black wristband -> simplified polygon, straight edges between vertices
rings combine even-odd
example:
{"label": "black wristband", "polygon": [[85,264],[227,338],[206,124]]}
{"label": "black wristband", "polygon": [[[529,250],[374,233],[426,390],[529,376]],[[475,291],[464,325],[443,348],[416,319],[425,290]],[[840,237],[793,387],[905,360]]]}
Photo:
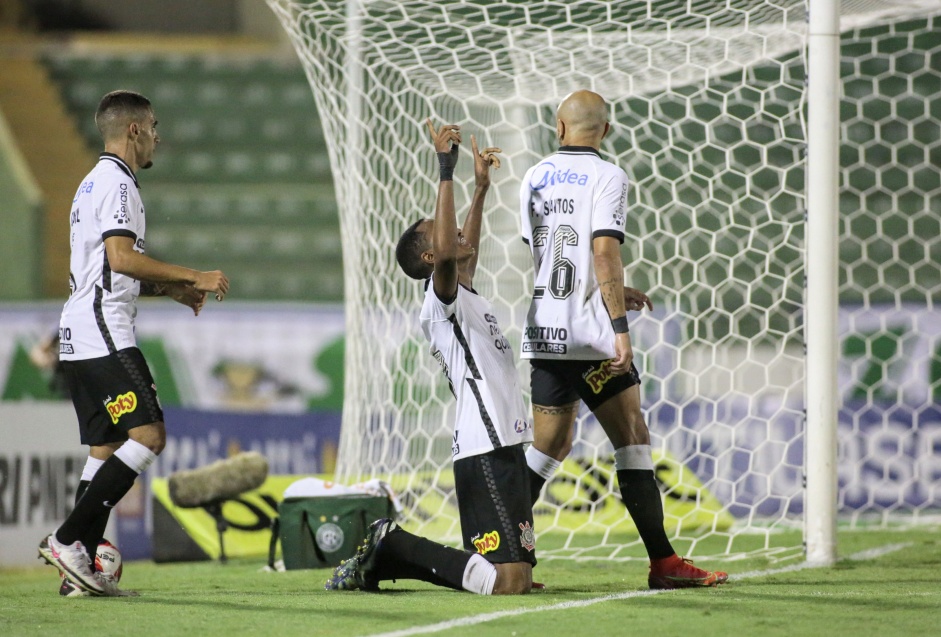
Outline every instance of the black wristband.
{"label": "black wristband", "polygon": [[439,164],[439,177],[440,181],[453,181],[454,164],[453,155],[449,152],[439,152],[437,153]]}
{"label": "black wristband", "polygon": [[627,315],[610,320],[616,334],[627,333],[629,332]]}

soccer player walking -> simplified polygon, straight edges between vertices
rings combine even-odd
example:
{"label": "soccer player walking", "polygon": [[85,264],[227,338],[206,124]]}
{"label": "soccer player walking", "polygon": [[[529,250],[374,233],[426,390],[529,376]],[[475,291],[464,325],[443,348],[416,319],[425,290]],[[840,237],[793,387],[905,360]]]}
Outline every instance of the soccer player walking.
{"label": "soccer player walking", "polygon": [[594,413],[612,444],[620,492],[650,557],[649,587],[654,589],[711,586],[727,581],[727,573],[706,571],[677,556],[666,534],[661,496],[654,477],[649,432],[640,408],[639,375],[634,365],[626,309],[640,309],[647,297],[623,286],[623,268],[620,252],[624,234],[628,181],[625,171],[600,157],[600,143],[609,130],[607,105],[600,95],[582,90],[565,97],[557,112],[557,133],[561,148],[527,171],[521,185],[520,202],[523,241],[530,247],[535,265],[534,292],[523,335],[522,357],[530,360],[535,445],[527,450],[533,500],[572,448],[573,432],[580,400]]}
{"label": "soccer player walking", "polygon": [[436,131],[429,119],[427,124],[439,159],[440,178],[434,219],[419,219],[402,234],[396,249],[396,261],[409,277],[425,281],[425,298],[419,318],[432,355],[438,361],[458,403],[452,448],[456,491],[465,551],[446,547],[401,529],[387,518],[372,524],[365,542],[354,557],[336,569],[325,588],[378,590],[379,581],[391,579],[416,579],[480,594],[522,594],[531,591],[535,543],[528,474],[523,445],[533,439],[511,350],[494,316],[492,305],[473,290],[473,278],[477,263],[483,205],[490,183],[490,166],[499,167],[498,148],[488,148],[479,153],[475,139],[471,137],[475,166],[476,189],[462,229],[457,224],[454,202],[453,173],[461,140],[459,126],[445,125]]}
{"label": "soccer player walking", "polygon": [[229,281],[221,271],[202,272],[158,261],[145,255],[145,218],[136,173],[153,165],[153,155],[159,142],[153,108],[147,98],[131,91],[114,91],[102,97],[94,119],[105,143],[97,164],[78,187],[71,211],[70,295],[60,318],[60,358],[78,420],[81,442],[91,448],[76,495],[76,506],[62,525],[39,544],[39,556],[58,568],[65,579],[59,591],[64,595],[85,593],[98,596],[120,596],[130,594],[94,571],[91,561],[104,532],[111,510],[164,448],[166,436],[163,415],[149,368],[136,344],[134,325],[138,295],[166,296],[192,309],[198,315],[209,292],[221,301],[229,290]]}

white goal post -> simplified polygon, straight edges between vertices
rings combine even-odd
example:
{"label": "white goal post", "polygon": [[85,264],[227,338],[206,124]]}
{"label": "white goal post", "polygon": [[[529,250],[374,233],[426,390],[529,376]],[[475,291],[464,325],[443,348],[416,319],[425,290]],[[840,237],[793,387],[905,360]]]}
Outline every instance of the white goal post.
{"label": "white goal post", "polygon": [[[738,555],[757,551],[778,560],[803,555],[818,565],[834,562],[837,515],[855,524],[917,519],[941,506],[923,473],[899,473],[895,456],[868,442],[874,435],[924,466],[936,443],[932,397],[941,395],[941,382],[928,381],[923,392],[894,392],[899,363],[906,357],[933,370],[941,332],[928,315],[941,286],[933,224],[941,194],[929,171],[941,151],[930,116],[941,111],[936,65],[941,58],[941,11],[927,0],[808,0],[772,0],[573,2],[373,0],[267,0],[288,33],[308,76],[326,134],[341,215],[347,322],[345,397],[337,480],[380,477],[390,480],[403,498],[408,529],[442,540],[458,537],[449,460],[453,402],[417,326],[422,287],[398,272],[393,255],[396,239],[412,221],[432,215],[436,181],[423,119],[458,123],[484,144],[503,147],[505,158],[487,203],[476,288],[493,301],[505,334],[517,350],[531,287],[531,258],[519,238],[518,183],[526,169],[554,148],[554,108],[569,91],[585,87],[601,93],[611,105],[612,132],[601,150],[626,170],[632,182],[624,259],[628,284],[649,292],[657,309],[631,319],[645,411],[653,437],[669,532],[679,551],[699,555]],[[611,449],[591,415],[581,414],[573,453],[536,507],[541,557],[628,559],[642,555],[612,476]],[[459,212],[468,204],[473,172],[466,154],[455,175]],[[900,336],[898,324],[917,325],[921,340]],[[897,425],[903,411],[911,425],[907,434]],[[521,384],[528,389],[528,367],[520,364]]]}

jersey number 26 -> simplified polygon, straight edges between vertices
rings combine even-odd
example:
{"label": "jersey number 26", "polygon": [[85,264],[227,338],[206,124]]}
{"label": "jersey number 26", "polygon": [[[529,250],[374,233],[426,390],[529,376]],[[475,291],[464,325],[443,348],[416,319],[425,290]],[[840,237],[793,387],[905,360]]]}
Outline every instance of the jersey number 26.
{"label": "jersey number 26", "polygon": [[[558,299],[564,299],[570,296],[574,290],[576,270],[575,264],[563,255],[564,246],[577,246],[579,237],[575,230],[569,225],[561,225],[552,233],[551,244],[551,273],[548,286],[537,286],[534,290],[534,298],[543,298],[547,287],[552,297]],[[533,246],[536,253],[536,261],[540,268],[546,256],[546,248],[549,242],[549,228],[545,226],[539,226],[534,229],[533,236]]]}

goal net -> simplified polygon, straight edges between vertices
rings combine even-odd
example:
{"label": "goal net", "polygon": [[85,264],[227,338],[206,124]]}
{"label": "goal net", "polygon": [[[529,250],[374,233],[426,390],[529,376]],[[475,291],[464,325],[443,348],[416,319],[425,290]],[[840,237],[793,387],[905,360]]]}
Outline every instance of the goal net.
{"label": "goal net", "polygon": [[[456,541],[459,531],[450,461],[453,401],[417,325],[423,287],[399,272],[393,254],[399,234],[416,219],[433,215],[436,186],[435,160],[423,120],[462,124],[464,137],[503,148],[505,160],[488,198],[475,288],[493,302],[504,332],[517,352],[532,285],[531,257],[519,238],[518,187],[525,170],[556,148],[554,109],[568,92],[585,87],[604,95],[611,107],[612,130],[601,151],[627,171],[631,181],[624,257],[626,282],[650,294],[656,310],[629,317],[669,532],[682,554],[739,554],[757,550],[784,557],[799,554],[803,503],[804,423],[803,287],[806,6],[800,0],[713,0],[597,2],[267,0],[287,31],[306,70],[325,129],[341,213],[347,328],[345,395],[337,479],[348,482],[375,476],[390,481],[403,500],[406,528],[439,540]],[[899,333],[889,315],[908,325],[936,325],[926,312],[939,288],[939,151],[941,40],[937,15],[913,2],[844,1],[841,268],[841,390],[853,398],[840,411],[840,511],[853,522],[903,511],[913,517],[941,504],[941,494],[920,492],[914,470],[899,476],[913,440],[932,417],[930,403],[941,387],[923,380],[921,396],[905,394],[906,375],[897,373],[915,352],[914,337]],[[579,415],[574,450],[535,508],[541,555],[626,559],[643,554],[618,495],[611,446],[590,413]],[[473,189],[473,165],[466,151],[454,177],[460,216]],[[921,362],[941,376],[935,326],[917,344]],[[906,430],[885,414],[907,408]],[[519,364],[521,384],[529,395],[528,364]]]}

